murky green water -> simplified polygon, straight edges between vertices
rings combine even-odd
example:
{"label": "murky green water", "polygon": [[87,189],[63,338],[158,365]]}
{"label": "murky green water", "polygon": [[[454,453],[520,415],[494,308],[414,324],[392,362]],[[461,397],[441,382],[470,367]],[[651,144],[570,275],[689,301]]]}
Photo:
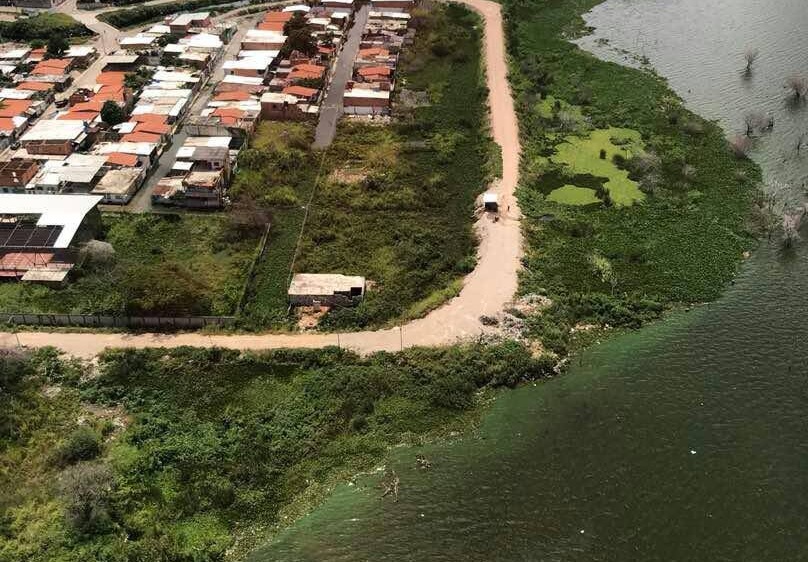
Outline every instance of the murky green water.
{"label": "murky green water", "polygon": [[[808,254],[808,242],[788,254],[764,243],[722,300],[589,350],[566,377],[502,395],[487,416],[480,433],[449,445],[396,452],[391,463],[401,476],[401,501],[379,500],[380,491],[369,482],[341,488],[326,504],[252,557],[256,561],[282,560],[611,561],[808,561]],[[612,0],[596,9],[589,20],[612,45],[644,53],[696,111],[721,121],[728,129],[739,128],[745,107],[762,107],[778,120],[772,136],[758,144],[756,155],[768,175],[795,183],[806,177],[808,160],[789,148],[801,130],[808,130],[808,111],[785,104],[782,81],[790,73],[808,69],[808,6],[801,0]],[[751,42],[762,52],[753,78],[742,78],[742,52]],[[424,452],[435,465],[428,472],[415,469],[414,456]]]}

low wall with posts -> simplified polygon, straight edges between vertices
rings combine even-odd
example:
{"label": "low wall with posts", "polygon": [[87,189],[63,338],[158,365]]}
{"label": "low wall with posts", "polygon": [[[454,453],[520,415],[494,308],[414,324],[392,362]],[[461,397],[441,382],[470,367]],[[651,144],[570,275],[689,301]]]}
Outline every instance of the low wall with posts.
{"label": "low wall with posts", "polygon": [[36,313],[18,314],[0,313],[0,324],[40,326],[85,327],[108,328],[128,328],[197,329],[209,326],[216,326],[220,327],[232,325],[237,318],[226,316],[150,317],[96,315],[78,314],[46,314]]}

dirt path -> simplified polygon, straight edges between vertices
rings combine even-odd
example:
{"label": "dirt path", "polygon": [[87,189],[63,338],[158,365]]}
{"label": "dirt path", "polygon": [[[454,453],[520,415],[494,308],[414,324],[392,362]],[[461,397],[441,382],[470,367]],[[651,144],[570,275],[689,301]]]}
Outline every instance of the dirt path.
{"label": "dirt path", "polygon": [[31,347],[56,346],[75,356],[92,357],[108,347],[134,347],[139,348],[189,346],[258,350],[286,347],[313,348],[336,345],[366,353],[384,350],[393,351],[412,346],[439,346],[478,336],[487,330],[479,320],[481,316],[498,314],[516,293],[522,250],[519,209],[514,193],[518,178],[520,148],[517,118],[508,82],[504,35],[500,6],[488,0],[461,0],[467,5],[481,14],[485,22],[485,56],[493,137],[503,150],[503,179],[491,188],[499,193],[503,217],[497,223],[484,217],[476,225],[480,240],[477,267],[467,277],[460,295],[424,318],[391,330],[342,334],[313,334],[210,336],[198,334],[135,334],[48,333],[44,332],[0,333],[0,347],[26,346]]}

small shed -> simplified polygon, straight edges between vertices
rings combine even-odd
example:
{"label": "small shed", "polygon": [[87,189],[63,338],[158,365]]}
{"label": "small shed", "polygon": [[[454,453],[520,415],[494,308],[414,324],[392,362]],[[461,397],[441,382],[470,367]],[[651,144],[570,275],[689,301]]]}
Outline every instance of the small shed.
{"label": "small shed", "polygon": [[293,279],[288,292],[289,302],[295,306],[352,306],[358,304],[364,296],[366,283],[364,277],[358,276],[347,276],[339,274],[296,274]]}
{"label": "small shed", "polygon": [[498,212],[499,208],[499,199],[497,194],[492,192],[486,192],[483,196],[483,203],[485,211],[494,212]]}

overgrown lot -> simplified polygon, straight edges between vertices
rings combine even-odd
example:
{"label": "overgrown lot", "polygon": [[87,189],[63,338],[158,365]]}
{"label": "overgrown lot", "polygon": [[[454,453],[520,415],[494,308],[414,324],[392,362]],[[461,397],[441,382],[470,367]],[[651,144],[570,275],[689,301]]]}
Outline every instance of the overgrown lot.
{"label": "overgrown lot", "polygon": [[[679,303],[700,302],[716,298],[735,273],[743,253],[754,243],[747,224],[760,175],[756,165],[733,156],[719,127],[689,112],[663,80],[651,73],[602,62],[567,41],[584,30],[580,16],[599,0],[572,0],[561,2],[510,0],[505,1],[509,49],[514,59],[513,76],[518,97],[524,159],[520,195],[527,245],[526,269],[522,281],[522,292],[547,294],[555,304],[545,313],[532,319],[532,333],[561,354],[569,344],[571,326],[591,322],[634,327]],[[615,197],[615,184],[623,195],[638,186],[643,197],[629,206]],[[622,150],[623,137],[638,132],[643,149]],[[615,136],[612,127],[624,128],[629,131]],[[595,141],[581,141],[590,137],[604,148],[599,155]]]}
{"label": "overgrown lot", "polygon": [[115,255],[97,254],[90,255],[84,265],[76,270],[74,280],[61,290],[37,285],[13,282],[0,282],[0,311],[13,313],[24,312],[105,314],[120,315],[230,315],[234,313],[244,285],[247,271],[256,251],[260,232],[236,229],[226,217],[183,215],[149,215],[109,214],[103,216],[103,230],[99,238],[113,245]]}
{"label": "overgrown lot", "polygon": [[[282,281],[267,283],[255,291],[252,318],[271,323],[286,316],[285,291],[293,249],[291,225],[299,225],[303,215],[300,210],[315,190],[294,271],[364,275],[373,287],[361,307],[331,311],[324,324],[332,328],[363,328],[422,313],[452,294],[446,287],[457,288],[456,280],[474,267],[473,205],[476,195],[483,191],[497,165],[486,126],[486,95],[480,59],[480,19],[461,6],[431,5],[413,14],[419,26],[415,45],[405,51],[398,72],[398,88],[424,93],[429,105],[397,105],[393,124],[341,122],[333,145],[322,155],[303,148],[304,125],[264,125],[253,148],[245,154],[235,193],[287,211],[275,215],[273,225],[281,229],[275,244],[268,245],[272,263],[262,265],[263,274]],[[290,251],[284,272],[281,253]]]}
{"label": "overgrown lot", "polygon": [[67,363],[46,350],[31,358],[0,351],[0,562],[173,561],[209,562],[236,559],[264,539],[269,528],[278,523],[280,509],[293,516],[308,506],[289,507],[294,501],[321,499],[330,485],[378,463],[390,446],[458,429],[474,419],[479,390],[547,376],[551,364],[535,359],[517,343],[432,350],[413,350],[397,355],[377,355],[365,359],[337,350],[276,352],[262,355],[216,350],[164,350],[108,352],[97,366]]}

